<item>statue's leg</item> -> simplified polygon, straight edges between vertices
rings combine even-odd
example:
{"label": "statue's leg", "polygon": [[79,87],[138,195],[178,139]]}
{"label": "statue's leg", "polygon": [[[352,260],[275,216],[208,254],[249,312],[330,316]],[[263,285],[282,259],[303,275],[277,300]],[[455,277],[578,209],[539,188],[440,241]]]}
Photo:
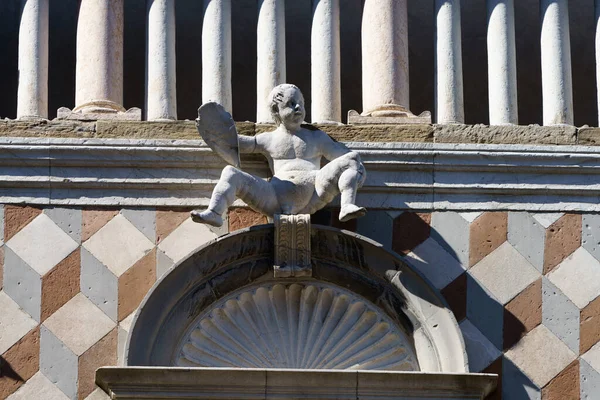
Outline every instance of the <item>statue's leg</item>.
{"label": "statue's leg", "polygon": [[318,172],[315,186],[317,194],[323,206],[331,201],[337,193],[341,193],[341,204],[339,217],[340,221],[345,221],[363,216],[366,212],[366,208],[358,207],[355,203],[357,189],[363,184],[366,174],[364,167],[361,162],[359,156],[355,153],[348,153],[330,162]]}
{"label": "statue's leg", "polygon": [[273,188],[270,183],[236,168],[231,166],[226,166],[223,171],[219,180],[213,191],[208,209],[203,211],[199,210],[195,210],[191,212],[192,219],[196,222],[208,224],[214,226],[221,226],[223,223],[222,215],[229,207],[235,201],[236,197],[240,198],[255,210],[270,216],[279,209],[276,196]]}

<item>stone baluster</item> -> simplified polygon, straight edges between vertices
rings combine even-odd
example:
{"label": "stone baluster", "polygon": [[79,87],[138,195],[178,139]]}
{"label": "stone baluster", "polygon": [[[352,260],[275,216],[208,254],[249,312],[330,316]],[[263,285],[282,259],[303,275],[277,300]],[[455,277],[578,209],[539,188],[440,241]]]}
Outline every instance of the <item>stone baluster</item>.
{"label": "stone baluster", "polygon": [[176,96],[176,61],[175,38],[175,0],[148,0],[147,63],[146,104],[147,120],[177,120]]}
{"label": "stone baluster", "polygon": [[24,0],[19,32],[19,57],[18,61],[19,77],[17,111],[17,118],[21,119],[36,118],[48,118],[48,43],[49,7],[48,0]]}
{"label": "stone baluster", "polygon": [[341,93],[340,48],[340,25],[339,0],[313,0],[313,14],[311,36],[311,111],[312,121],[318,123],[337,123],[341,121]]}
{"label": "stone baluster", "polygon": [[488,26],[487,37],[488,59],[489,106],[490,125],[497,125],[518,124],[517,82],[515,38],[514,5],[513,0],[487,0]]}
{"label": "stone baluster", "polygon": [[232,58],[231,9],[231,0],[204,0],[204,14],[202,32],[202,103],[213,101],[220,103],[228,112],[232,113],[232,89],[231,80]]}
{"label": "stone baluster", "polygon": [[460,0],[435,0],[436,23],[435,46],[435,88],[436,122],[440,124],[451,123],[464,123],[463,77],[462,66],[461,26],[460,5]]}
{"label": "stone baluster", "polygon": [[407,19],[407,0],[366,0],[364,4],[362,26],[363,108],[363,115],[396,109],[404,111],[409,110],[409,80]]}
{"label": "stone baluster", "polygon": [[259,0],[258,24],[257,29],[257,117],[256,121],[260,123],[273,122],[267,99],[272,89],[279,84],[286,82],[285,27],[285,15],[284,0]]}
{"label": "stone baluster", "polygon": [[573,109],[572,78],[571,65],[570,42],[568,8],[568,0],[541,0],[541,50],[542,72],[543,118],[543,125],[558,125],[563,124],[574,125]]}
{"label": "stone baluster", "polygon": [[409,72],[408,27],[407,0],[366,0],[364,4],[362,22],[362,73],[363,111],[360,115],[354,110],[349,111],[348,122],[354,124],[389,123],[431,123],[429,111],[416,118],[409,110]]}
{"label": "stone baluster", "polygon": [[141,120],[141,112],[140,108],[133,108],[126,112],[122,105],[123,99],[123,54],[124,0],[81,0],[78,22],[76,46],[76,87],[75,100],[76,106],[72,111],[63,107],[58,110],[58,118],[93,120],[93,119],[118,119]]}

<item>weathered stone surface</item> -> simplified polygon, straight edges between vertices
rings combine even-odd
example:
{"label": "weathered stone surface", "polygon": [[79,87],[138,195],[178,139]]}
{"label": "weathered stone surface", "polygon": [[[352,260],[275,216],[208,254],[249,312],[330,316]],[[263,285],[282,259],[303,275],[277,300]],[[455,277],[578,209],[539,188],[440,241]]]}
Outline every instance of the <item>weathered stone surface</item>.
{"label": "weathered stone surface", "polygon": [[[314,127],[323,131],[336,140],[344,142],[356,141],[373,142],[433,142],[433,127],[430,125],[363,125],[359,126],[347,125],[333,125],[315,124]],[[273,130],[274,125],[262,124],[256,124],[256,134]]]}
{"label": "weathered stone surface", "polygon": [[582,145],[595,146],[600,145],[600,128],[594,127],[584,127],[579,129],[577,137],[578,141],[578,144]]}
{"label": "weathered stone surface", "polygon": [[[181,139],[200,139],[196,126],[194,121],[185,120],[187,121],[157,122],[151,122],[147,121],[143,122],[105,121],[99,121],[96,123],[97,137],[102,138],[148,138]],[[236,127],[239,134],[248,135],[254,135],[254,124],[247,122],[237,122]]]}
{"label": "weathered stone surface", "polygon": [[36,137],[40,136],[45,137],[93,137],[95,134],[96,123],[92,122],[60,121],[37,120],[33,121],[22,121],[0,120],[0,137]]}
{"label": "weathered stone surface", "polygon": [[515,126],[511,125],[501,126],[471,125],[433,125],[435,143],[470,143],[493,144],[556,144],[554,145],[576,144],[577,140],[577,129],[572,126],[540,126],[536,125],[522,126]]}

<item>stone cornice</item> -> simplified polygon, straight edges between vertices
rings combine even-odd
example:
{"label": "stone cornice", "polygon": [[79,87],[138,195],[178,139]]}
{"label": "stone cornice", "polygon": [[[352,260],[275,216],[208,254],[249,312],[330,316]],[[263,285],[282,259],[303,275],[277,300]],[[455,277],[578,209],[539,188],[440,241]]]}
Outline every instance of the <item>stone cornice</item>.
{"label": "stone cornice", "polygon": [[[583,146],[486,145],[463,144],[347,142],[350,148],[360,153],[367,167],[368,179],[359,193],[359,203],[370,208],[398,209],[411,208],[427,210],[467,210],[600,211],[600,148]],[[0,138],[0,202],[40,204],[147,206],[204,206],[224,164],[201,140],[132,139],[16,138]],[[242,158],[243,169],[262,176],[268,176],[267,164],[259,155]]]}

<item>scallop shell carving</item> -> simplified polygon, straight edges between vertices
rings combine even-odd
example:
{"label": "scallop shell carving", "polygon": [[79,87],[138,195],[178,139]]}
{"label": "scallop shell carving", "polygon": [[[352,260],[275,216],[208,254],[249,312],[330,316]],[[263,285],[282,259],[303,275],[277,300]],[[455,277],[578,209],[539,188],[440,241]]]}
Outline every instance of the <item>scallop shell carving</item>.
{"label": "scallop shell carving", "polygon": [[278,283],[239,291],[219,301],[208,311],[199,317],[182,341],[174,362],[176,366],[195,367],[333,369],[411,371],[420,369],[410,339],[382,311],[366,300],[341,288],[320,284],[282,284]]}

